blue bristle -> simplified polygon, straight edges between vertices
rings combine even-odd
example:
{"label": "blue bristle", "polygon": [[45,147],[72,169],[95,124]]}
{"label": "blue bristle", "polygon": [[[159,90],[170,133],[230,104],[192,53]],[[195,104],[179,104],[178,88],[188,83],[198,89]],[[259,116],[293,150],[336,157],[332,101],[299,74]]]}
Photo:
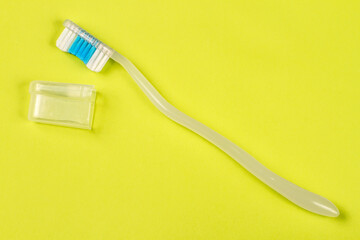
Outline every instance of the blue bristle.
{"label": "blue bristle", "polygon": [[76,47],[78,44],[78,43],[81,39],[80,35],[79,37],[78,35],[77,37],[71,46],[69,50],[69,53],[74,54],[74,51]]}
{"label": "blue bristle", "polygon": [[84,59],[85,60],[83,60],[85,64],[87,64],[96,50],[96,47],[94,46],[92,46],[88,53]]}
{"label": "blue bristle", "polygon": [[84,49],[82,53],[79,57],[83,62],[84,60],[92,46],[91,44],[87,44],[86,48]]}
{"label": "blue bristle", "polygon": [[74,50],[72,54],[76,55],[78,52],[80,48],[84,42],[85,40],[81,38],[80,40],[74,48]]}
{"label": "blue bristle", "polygon": [[78,35],[77,37],[71,46],[68,52],[76,56],[82,60],[85,64],[87,64],[96,50],[96,47],[91,44],[82,38]]}
{"label": "blue bristle", "polygon": [[88,42],[84,40],[84,41],[80,48],[79,49],[79,50],[76,55],[76,56],[80,58],[80,57],[87,46],[88,45],[90,44]]}

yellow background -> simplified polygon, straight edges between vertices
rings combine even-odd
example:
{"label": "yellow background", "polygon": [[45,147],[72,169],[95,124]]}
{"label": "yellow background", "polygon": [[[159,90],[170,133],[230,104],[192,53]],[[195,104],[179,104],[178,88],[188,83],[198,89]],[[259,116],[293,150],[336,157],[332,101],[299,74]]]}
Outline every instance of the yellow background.
{"label": "yellow background", "polygon": [[[1,54],[0,61],[0,240],[25,239],[75,239],[274,239],[360,239],[360,146],[360,94],[360,1],[303,1],[193,1],[139,1],[45,1],[0,1]],[[225,154],[200,137],[166,118],[152,105],[120,65],[110,61],[101,73],[92,72],[78,59],[57,49],[54,44],[63,29],[62,22],[69,18],[132,60],[165,97],[181,110],[227,137],[250,153],[271,170],[303,187],[328,198],[340,208],[341,216],[335,219],[315,215],[294,205],[264,185]],[[27,120],[29,82],[34,80],[94,84],[98,92],[93,131],[75,129],[34,123]]]}

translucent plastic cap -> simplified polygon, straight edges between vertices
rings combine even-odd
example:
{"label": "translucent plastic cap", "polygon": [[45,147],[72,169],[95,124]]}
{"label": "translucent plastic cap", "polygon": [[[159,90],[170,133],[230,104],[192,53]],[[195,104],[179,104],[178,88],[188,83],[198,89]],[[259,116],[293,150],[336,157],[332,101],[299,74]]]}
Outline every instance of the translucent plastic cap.
{"label": "translucent plastic cap", "polygon": [[87,129],[91,129],[92,125],[96,95],[95,87],[91,85],[61,83],[42,81],[32,81],[29,90],[31,95],[28,118],[32,121],[56,125]]}

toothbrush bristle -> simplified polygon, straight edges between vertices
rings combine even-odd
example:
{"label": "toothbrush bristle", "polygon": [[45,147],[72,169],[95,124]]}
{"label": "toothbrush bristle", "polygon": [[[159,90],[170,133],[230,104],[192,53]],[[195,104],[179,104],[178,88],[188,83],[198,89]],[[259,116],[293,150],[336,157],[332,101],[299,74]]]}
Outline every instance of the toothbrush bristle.
{"label": "toothbrush bristle", "polygon": [[113,49],[112,49],[103,43],[69,20],[66,20],[64,23],[65,28],[57,40],[56,45],[59,49],[65,52],[68,52],[76,56],[84,62],[89,69],[96,72],[100,72],[106,63],[113,53]]}

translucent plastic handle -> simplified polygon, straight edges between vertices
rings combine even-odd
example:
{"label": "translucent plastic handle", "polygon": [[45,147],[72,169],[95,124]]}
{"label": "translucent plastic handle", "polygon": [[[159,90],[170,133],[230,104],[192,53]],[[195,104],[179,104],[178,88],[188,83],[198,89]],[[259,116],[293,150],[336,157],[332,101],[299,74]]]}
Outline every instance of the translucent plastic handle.
{"label": "translucent plastic handle", "polygon": [[116,62],[120,63],[131,76],[153,104],[164,114],[171,119],[198,134],[212,143],[230,156],[251,173],[267,185],[295,204],[309,211],[322,215],[332,217],[336,217],[339,215],[339,211],[335,205],[325,198],[321,196],[306,190],[284,179],[271,171],[242,149],[229,140],[213,130],[201,123],[178,110],[163,98],[160,94],[142,74],[130,61],[120,54],[115,52],[112,57]]}

